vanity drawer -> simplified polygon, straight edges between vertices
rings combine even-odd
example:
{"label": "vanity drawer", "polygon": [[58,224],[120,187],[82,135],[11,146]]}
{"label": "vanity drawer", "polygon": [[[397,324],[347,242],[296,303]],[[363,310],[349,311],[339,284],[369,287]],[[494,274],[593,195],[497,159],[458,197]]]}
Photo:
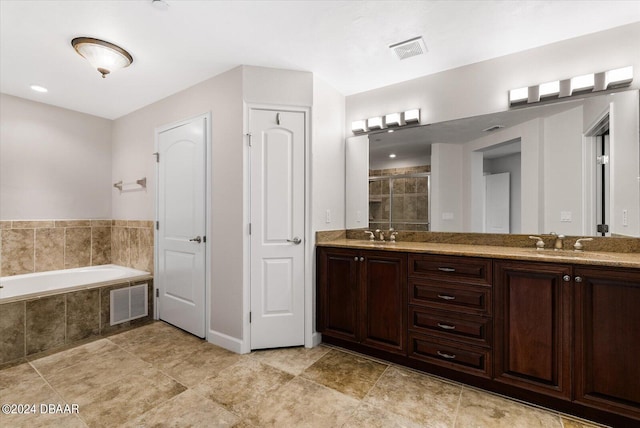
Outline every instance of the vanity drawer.
{"label": "vanity drawer", "polygon": [[413,254],[409,256],[409,277],[422,277],[473,284],[486,285],[491,285],[492,273],[492,265],[491,260],[476,258],[449,256],[438,256]]}
{"label": "vanity drawer", "polygon": [[482,315],[491,315],[491,289],[487,287],[466,286],[458,284],[452,284],[435,281],[430,281],[422,279],[409,279],[409,303],[415,305],[439,309],[449,310],[464,313]]}
{"label": "vanity drawer", "polygon": [[447,339],[460,340],[476,345],[490,347],[491,345],[491,319],[475,316],[466,316],[442,311],[426,310],[420,307],[409,306],[409,328],[416,331],[429,334]]}
{"label": "vanity drawer", "polygon": [[425,335],[414,333],[409,333],[409,356],[410,358],[453,369],[459,371],[463,371],[489,378],[491,375],[490,371],[491,365],[491,354],[489,349],[482,348],[440,339]]}

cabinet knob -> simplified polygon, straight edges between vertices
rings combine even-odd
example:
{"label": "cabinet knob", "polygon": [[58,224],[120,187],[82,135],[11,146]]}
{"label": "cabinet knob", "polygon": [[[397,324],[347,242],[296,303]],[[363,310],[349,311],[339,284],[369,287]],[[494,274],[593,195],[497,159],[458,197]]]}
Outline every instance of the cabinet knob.
{"label": "cabinet knob", "polygon": [[364,261],[364,257],[360,257],[359,261],[360,259],[360,262],[362,262]]}
{"label": "cabinet knob", "polygon": [[576,276],[574,280],[575,282],[580,283],[583,281],[582,277],[578,276]]}
{"label": "cabinet knob", "polygon": [[358,262],[356,261],[358,261],[358,257],[356,257],[358,256],[354,257],[354,261]]}
{"label": "cabinet knob", "polygon": [[563,277],[563,281],[567,282],[571,281],[571,279],[570,275],[564,275]]}

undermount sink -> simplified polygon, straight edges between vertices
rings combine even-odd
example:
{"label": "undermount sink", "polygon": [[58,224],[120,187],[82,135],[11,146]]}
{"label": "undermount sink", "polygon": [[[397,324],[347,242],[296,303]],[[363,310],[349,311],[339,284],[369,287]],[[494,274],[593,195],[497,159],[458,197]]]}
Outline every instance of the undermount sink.
{"label": "undermount sink", "polygon": [[533,249],[530,251],[542,257],[558,257],[573,258],[577,258],[590,257],[588,252],[569,250],[565,250],[545,249],[541,250]]}

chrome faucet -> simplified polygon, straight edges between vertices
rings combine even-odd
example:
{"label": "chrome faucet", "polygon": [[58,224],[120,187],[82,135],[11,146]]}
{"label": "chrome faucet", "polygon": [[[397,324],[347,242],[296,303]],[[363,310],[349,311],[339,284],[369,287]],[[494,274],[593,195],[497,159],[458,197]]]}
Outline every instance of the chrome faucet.
{"label": "chrome faucet", "polygon": [[397,231],[396,231],[392,228],[390,228],[389,231],[389,236],[390,242],[395,243],[396,241],[396,237],[398,233]]}
{"label": "chrome faucet", "polygon": [[584,247],[585,246],[581,243],[584,241],[591,241],[594,239],[592,238],[579,238],[581,239],[577,239],[574,245],[574,250],[577,251],[583,251]]}
{"label": "chrome faucet", "polygon": [[550,235],[555,237],[554,250],[562,250],[563,248],[563,241],[565,238],[565,236],[563,235],[559,235],[554,232],[551,232]]}
{"label": "chrome faucet", "polygon": [[376,229],[376,231],[374,231],[378,234],[380,242],[384,242],[385,240],[384,231],[380,230],[381,229]]}
{"label": "chrome faucet", "polygon": [[545,246],[545,244],[541,237],[535,236],[529,236],[530,240],[531,239],[537,240],[536,245],[537,250],[543,250]]}
{"label": "chrome faucet", "polygon": [[369,241],[375,241],[375,236],[373,232],[371,231],[364,231],[364,233],[369,235]]}

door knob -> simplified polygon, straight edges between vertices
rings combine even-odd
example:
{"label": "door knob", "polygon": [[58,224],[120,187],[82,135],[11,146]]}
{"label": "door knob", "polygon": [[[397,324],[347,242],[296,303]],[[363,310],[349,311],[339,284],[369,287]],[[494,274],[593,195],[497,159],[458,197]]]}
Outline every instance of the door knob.
{"label": "door knob", "polygon": [[296,245],[300,244],[302,242],[301,238],[297,237],[294,237],[292,240],[288,239],[285,241],[290,242]]}
{"label": "door knob", "polygon": [[202,238],[199,236],[197,236],[197,237],[189,239],[189,241],[194,242],[200,243],[202,242]]}

